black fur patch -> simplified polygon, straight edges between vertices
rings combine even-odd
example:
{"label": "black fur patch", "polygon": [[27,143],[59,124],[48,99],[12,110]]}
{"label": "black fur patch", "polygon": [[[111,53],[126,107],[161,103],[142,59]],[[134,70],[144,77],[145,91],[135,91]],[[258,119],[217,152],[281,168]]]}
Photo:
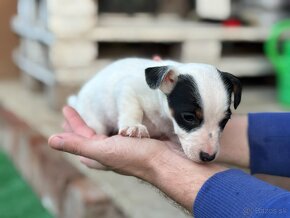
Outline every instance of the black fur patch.
{"label": "black fur patch", "polygon": [[167,66],[162,66],[160,67],[152,67],[145,69],[145,75],[146,81],[148,85],[151,89],[157,89],[160,85],[165,74],[169,71],[169,67]]}
{"label": "black fur patch", "polygon": [[178,80],[173,90],[167,96],[169,106],[172,111],[172,114],[178,125],[183,129],[188,132],[200,127],[203,123],[204,119],[203,118],[202,101],[196,84],[192,76],[183,74],[178,76]]}
{"label": "black fur patch", "polygon": [[224,84],[228,94],[229,104],[231,104],[231,98],[233,92],[234,94],[234,108],[236,109],[240,103],[242,94],[242,85],[239,79],[233,75],[229,73],[218,70],[221,76],[221,78]]}
{"label": "black fur patch", "polygon": [[224,118],[220,121],[219,126],[222,131],[225,127],[227,123],[231,117],[231,113],[232,115],[230,107],[230,105],[226,113]]}

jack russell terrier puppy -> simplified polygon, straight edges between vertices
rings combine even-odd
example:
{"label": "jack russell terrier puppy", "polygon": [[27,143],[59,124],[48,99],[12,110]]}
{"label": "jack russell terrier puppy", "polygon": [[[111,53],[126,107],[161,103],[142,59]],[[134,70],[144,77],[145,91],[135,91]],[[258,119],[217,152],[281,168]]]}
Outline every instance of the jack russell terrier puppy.
{"label": "jack russell terrier puppy", "polygon": [[219,150],[219,140],[221,133],[231,116],[231,104],[232,92],[234,96],[234,108],[238,108],[241,98],[241,83],[236,77],[228,73],[222,72],[210,65],[193,63],[183,64],[169,60],[158,61],[136,58],[130,58],[117,61],[108,66],[100,72],[83,86],[77,96],[71,96],[68,100],[69,105],[76,109],[87,124],[98,133],[103,134],[118,133],[124,136],[144,138],[165,136],[169,138],[177,137],[186,156],[196,162],[208,162],[214,160]]}

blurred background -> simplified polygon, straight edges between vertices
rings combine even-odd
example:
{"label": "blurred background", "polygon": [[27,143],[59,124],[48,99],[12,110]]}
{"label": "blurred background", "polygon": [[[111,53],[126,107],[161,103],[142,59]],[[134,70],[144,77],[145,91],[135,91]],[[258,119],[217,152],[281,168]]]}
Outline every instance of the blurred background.
{"label": "blurred background", "polygon": [[[286,0],[269,1],[265,0],[178,0],[29,0],[0,0],[0,153],[0,217],[68,217],[72,218],[93,217],[131,217],[136,218],[147,217],[188,217],[182,211],[166,200],[150,187],[133,178],[120,176],[113,173],[93,172],[85,168],[73,156],[56,153],[47,147],[47,140],[50,135],[61,130],[61,108],[65,104],[67,96],[78,90],[81,85],[95,74],[100,69],[116,59],[133,56],[151,58],[157,54],[164,59],[172,59],[184,62],[201,62],[215,65],[221,70],[234,74],[242,80],[244,88],[242,103],[236,113],[242,114],[265,111],[290,111],[290,2]],[[289,183],[280,178],[272,178],[259,175],[263,179],[289,189]]]}

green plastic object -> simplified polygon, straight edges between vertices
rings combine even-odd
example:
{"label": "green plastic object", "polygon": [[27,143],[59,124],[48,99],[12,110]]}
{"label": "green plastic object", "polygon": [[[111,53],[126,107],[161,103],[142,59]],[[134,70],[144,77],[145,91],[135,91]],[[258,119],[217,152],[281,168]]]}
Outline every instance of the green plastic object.
{"label": "green plastic object", "polygon": [[282,41],[280,39],[282,34],[286,32],[290,32],[290,20],[284,20],[275,24],[272,29],[270,35],[265,44],[265,48],[266,54],[269,59],[274,66],[277,73],[278,97],[280,102],[285,105],[290,106],[290,37],[286,38],[281,45],[281,47],[279,43]]}

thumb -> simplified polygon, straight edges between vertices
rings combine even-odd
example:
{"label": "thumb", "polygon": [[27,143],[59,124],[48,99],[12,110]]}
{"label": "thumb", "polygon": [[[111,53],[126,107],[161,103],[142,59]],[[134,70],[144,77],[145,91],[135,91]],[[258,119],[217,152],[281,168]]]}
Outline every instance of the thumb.
{"label": "thumb", "polygon": [[73,154],[82,156],[90,158],[94,158],[95,148],[97,141],[91,140],[73,133],[63,133],[59,134],[56,134],[50,137],[48,141],[49,146],[53,148],[54,149],[66,152]]}

